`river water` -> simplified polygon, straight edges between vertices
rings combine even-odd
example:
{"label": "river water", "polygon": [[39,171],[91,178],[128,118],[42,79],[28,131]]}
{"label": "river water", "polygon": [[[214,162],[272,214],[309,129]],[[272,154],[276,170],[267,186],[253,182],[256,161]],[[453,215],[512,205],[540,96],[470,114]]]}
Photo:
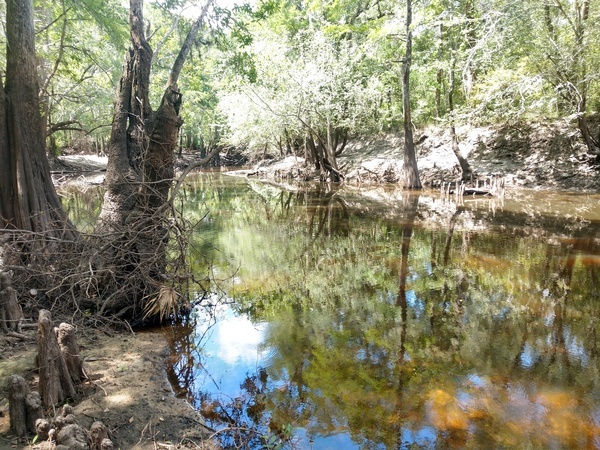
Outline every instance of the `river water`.
{"label": "river water", "polygon": [[199,269],[209,261],[214,293],[202,300],[187,323],[169,332],[173,353],[170,378],[178,393],[201,410],[224,444],[248,448],[380,449],[401,448],[600,448],[600,366],[598,337],[600,314],[600,196],[526,191],[508,192],[506,199],[445,199],[434,193],[409,194],[387,187],[372,189],[313,185],[284,189],[221,174],[205,174],[189,181],[184,202],[191,220],[197,220],[191,253],[197,254]]}
{"label": "river water", "polygon": [[509,190],[505,199],[442,198],[435,192],[411,194],[389,187],[366,188],[308,185],[286,189],[214,173],[190,178],[181,201],[188,219],[195,224],[190,254],[197,277],[210,279],[211,294],[199,299],[189,321],[165,331],[173,351],[169,377],[177,393],[201,410],[223,444],[239,448],[364,449],[600,448],[600,195]]}

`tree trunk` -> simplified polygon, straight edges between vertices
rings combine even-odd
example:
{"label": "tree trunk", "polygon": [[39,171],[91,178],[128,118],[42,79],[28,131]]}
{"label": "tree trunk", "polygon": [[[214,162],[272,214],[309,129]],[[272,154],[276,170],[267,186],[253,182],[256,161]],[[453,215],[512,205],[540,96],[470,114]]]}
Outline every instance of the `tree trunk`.
{"label": "tree trunk", "polygon": [[410,100],[410,71],[412,55],[412,32],[411,28],[412,20],[412,0],[407,0],[406,19],[406,51],[402,69],[402,81],[404,120],[404,162],[403,166],[404,172],[404,180],[403,187],[406,189],[422,189],[419,175],[416,157],[412,128]]}
{"label": "tree trunk", "polygon": [[16,332],[20,332],[20,326],[23,315],[20,305],[18,304],[16,292],[12,287],[9,272],[1,271],[0,276],[0,324],[5,332],[11,331]]}
{"label": "tree trunk", "polygon": [[90,428],[89,433],[91,443],[90,450],[106,450],[114,448],[108,427],[99,421],[95,421]]}
{"label": "tree trunk", "polygon": [[149,86],[152,52],[144,33],[143,0],[130,0],[130,30],[132,46],[128,52],[115,103],[113,124],[108,151],[109,159],[105,181],[107,189],[96,229],[103,234],[103,241],[99,244],[104,249],[99,256],[98,264],[104,268],[105,283],[110,283],[118,291],[105,301],[100,309],[101,313],[112,311],[131,318],[139,317],[147,301],[160,291],[166,269],[166,245],[168,241],[168,198],[174,175],[174,157],[179,130],[183,122],[179,115],[182,98],[177,86],[178,78],[184,62],[191,48],[210,3],[205,4],[198,19],[193,24],[174,63],[158,110],[153,113],[149,100]]}
{"label": "tree trunk", "polygon": [[442,65],[444,49],[443,41],[444,35],[444,26],[440,23],[438,28],[437,43],[438,47],[437,58],[438,68],[436,72],[436,79],[435,102],[435,118],[442,118],[442,96],[443,78],[444,80]]}
{"label": "tree trunk", "polygon": [[[348,140],[348,134],[347,130],[341,130],[337,129],[336,132],[335,149],[335,153],[336,157],[341,155],[346,147]],[[341,141],[340,143],[340,139],[341,137]]]}
{"label": "tree trunk", "polygon": [[284,128],[284,132],[286,149],[286,155],[291,155],[293,154],[292,149],[291,141],[289,133],[287,129],[288,128]]}
{"label": "tree trunk", "polygon": [[75,327],[66,323],[62,323],[55,330],[61,354],[66,364],[69,373],[74,384],[80,384],[86,377],[83,368],[83,360],[80,354],[79,347],[76,340]]}
{"label": "tree trunk", "polygon": [[584,0],[580,3],[576,2],[578,9],[575,14],[576,18],[575,24],[576,58],[578,71],[577,76],[579,96],[577,100],[578,126],[589,152],[600,157],[600,149],[597,141],[594,140],[590,132],[587,120],[587,97],[589,82],[590,84],[587,67],[587,49],[585,41],[586,26],[589,16],[589,10],[590,4],[589,0]]}
{"label": "tree trunk", "polygon": [[454,117],[454,102],[455,80],[455,69],[456,61],[453,54],[450,71],[450,84],[449,88],[448,101],[450,117],[450,132],[452,144],[452,149],[459,163],[461,170],[461,180],[466,181],[473,173],[469,163],[460,150],[456,133]]}
{"label": "tree trunk", "polygon": [[132,46],[128,51],[115,102],[111,134],[108,145],[108,162],[105,180],[106,190],[102,210],[98,220],[98,229],[106,231],[120,232],[136,203],[136,190],[142,180],[142,160],[148,141],[146,131],[152,113],[149,101],[149,85],[152,51],[144,36],[142,9],[142,0],[130,0],[130,21]]}
{"label": "tree trunk", "polygon": [[305,157],[307,161],[314,165],[315,169],[321,171],[321,158],[319,157],[319,153],[312,133],[308,132],[305,138]]}
{"label": "tree trunk", "polygon": [[0,176],[0,223],[2,227],[42,233],[46,238],[75,240],[78,234],[66,217],[53,184],[45,151],[45,139],[40,110],[39,89],[34,41],[33,10],[33,0],[7,0],[6,40],[7,45],[6,83],[0,107],[0,158],[1,162]]}
{"label": "tree trunk", "polygon": [[587,116],[585,112],[581,112],[577,120],[579,130],[580,130],[582,137],[587,148],[590,153],[600,157],[600,151],[599,147],[597,143],[593,138],[590,131],[587,121]]}

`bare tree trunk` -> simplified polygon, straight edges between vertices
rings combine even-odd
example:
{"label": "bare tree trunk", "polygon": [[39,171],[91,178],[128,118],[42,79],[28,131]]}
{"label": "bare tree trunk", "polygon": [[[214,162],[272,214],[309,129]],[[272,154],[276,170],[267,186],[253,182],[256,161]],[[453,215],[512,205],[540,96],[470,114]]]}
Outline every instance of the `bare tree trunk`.
{"label": "bare tree trunk", "polygon": [[69,373],[74,384],[80,384],[86,377],[83,368],[83,360],[80,354],[79,347],[76,340],[75,327],[66,323],[61,323],[55,330],[60,350],[67,367]]}
{"label": "bare tree trunk", "polygon": [[100,309],[101,313],[112,311],[131,318],[139,317],[149,299],[154,297],[161,289],[166,269],[166,247],[169,235],[167,222],[169,193],[174,179],[174,158],[180,128],[183,122],[179,115],[182,98],[177,86],[179,75],[211,2],[205,4],[198,19],[193,24],[174,63],[158,110],[153,113],[149,100],[149,84],[152,55],[152,50],[145,37],[143,13],[143,0],[130,0],[130,30],[132,47],[128,52],[115,103],[113,126],[108,151],[109,160],[105,182],[107,187],[102,210],[95,229],[103,234],[103,240],[99,245],[106,250],[100,255],[99,265],[107,269],[103,272],[111,279],[104,280],[120,291],[104,302]]}
{"label": "bare tree trunk", "polygon": [[90,450],[105,450],[114,449],[113,445],[108,427],[99,421],[95,421],[90,428],[89,434],[91,443]]}
{"label": "bare tree trunk", "polygon": [[579,97],[577,102],[578,126],[589,152],[600,157],[600,147],[598,142],[592,137],[587,120],[587,98],[589,83],[590,84],[587,67],[588,64],[585,39],[586,27],[589,16],[590,0],[584,0],[575,4],[577,10],[575,14],[576,18],[575,35],[578,66],[578,72],[577,76],[579,84]]}
{"label": "bare tree trunk", "polygon": [[444,33],[444,26],[440,22],[438,29],[438,46],[437,59],[439,67],[436,74],[435,106],[435,114],[436,118],[440,118],[442,115],[442,104],[441,102],[442,98],[443,76],[443,70],[441,67],[443,56],[443,52],[444,46],[442,45],[443,41]]}
{"label": "bare tree trunk", "polygon": [[0,157],[2,164],[0,183],[1,198],[0,213],[0,223],[3,228],[10,228],[43,233],[50,238],[75,240],[78,234],[66,217],[53,184],[45,151],[45,138],[40,111],[39,89],[34,39],[33,14],[33,0],[7,0],[7,18],[6,23],[7,57],[5,94],[2,98],[0,121]]}
{"label": "bare tree trunk", "polygon": [[[348,131],[346,130],[338,130],[340,129],[336,130],[335,153],[336,157],[341,155],[344,150],[346,147],[348,140]],[[339,142],[340,137],[341,138],[341,142]]]}
{"label": "bare tree trunk", "polygon": [[459,163],[461,170],[461,180],[467,180],[473,173],[469,163],[460,150],[456,133],[454,114],[454,102],[455,80],[455,73],[454,75],[456,61],[453,54],[450,71],[450,82],[448,98],[450,117],[450,132],[452,143],[452,149]]}
{"label": "bare tree trunk", "polygon": [[307,161],[314,165],[316,170],[321,170],[321,159],[319,156],[319,152],[312,133],[308,132],[305,139],[305,147],[306,151],[305,154]]}
{"label": "bare tree trunk", "polygon": [[587,120],[587,115],[586,110],[585,99],[582,99],[578,108],[578,114],[577,123],[584,142],[590,153],[600,157],[600,147],[598,142],[592,137]]}
{"label": "bare tree trunk", "polygon": [[136,204],[136,191],[142,180],[142,160],[147,147],[148,138],[146,134],[146,128],[152,114],[149,99],[149,85],[152,51],[144,36],[142,9],[143,4],[142,0],[130,0],[130,21],[132,46],[128,51],[115,102],[112,128],[108,146],[108,164],[105,180],[106,190],[102,209],[98,222],[99,230],[120,232],[126,220]]}
{"label": "bare tree trunk", "polygon": [[412,56],[412,32],[411,28],[412,20],[412,0],[407,0],[406,13],[406,52],[402,67],[404,123],[404,180],[403,187],[406,189],[421,189],[422,187],[420,180],[417,163],[412,128],[410,100],[410,71]]}
{"label": "bare tree trunk", "polygon": [[23,317],[22,309],[18,303],[16,293],[11,284],[10,276],[8,272],[2,271],[0,275],[0,324],[5,332],[11,331],[20,332],[20,324]]}
{"label": "bare tree trunk", "polygon": [[286,155],[290,155],[293,153],[292,150],[292,146],[290,136],[288,131],[287,128],[284,128],[284,132],[286,149]]}

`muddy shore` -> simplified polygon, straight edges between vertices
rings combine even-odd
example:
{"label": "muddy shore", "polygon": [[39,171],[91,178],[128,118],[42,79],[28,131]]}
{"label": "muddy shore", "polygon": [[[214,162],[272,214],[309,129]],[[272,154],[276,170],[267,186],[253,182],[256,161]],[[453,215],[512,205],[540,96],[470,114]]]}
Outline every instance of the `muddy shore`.
{"label": "muddy shore", "polygon": [[[115,448],[140,450],[169,449],[215,449],[210,440],[211,430],[205,427],[201,415],[184,400],[176,397],[166,375],[167,362],[170,355],[167,343],[169,329],[122,333],[87,329],[79,332],[85,371],[91,380],[80,386],[80,395],[73,404],[76,417],[80,425],[88,429],[94,421],[100,420],[111,430]],[[37,381],[34,369],[36,331],[29,331],[26,342],[8,338],[0,338],[3,356],[0,360],[0,376],[3,380],[8,374],[18,373],[24,376],[34,387]],[[9,432],[8,404],[3,398],[0,404],[0,448],[37,449],[38,445],[16,439]]]}

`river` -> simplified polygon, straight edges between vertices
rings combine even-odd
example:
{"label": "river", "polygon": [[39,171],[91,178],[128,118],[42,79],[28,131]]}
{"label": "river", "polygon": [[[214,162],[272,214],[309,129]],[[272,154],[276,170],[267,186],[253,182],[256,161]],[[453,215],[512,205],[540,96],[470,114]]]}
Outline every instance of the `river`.
{"label": "river", "polygon": [[206,271],[213,282],[210,295],[200,298],[189,321],[168,331],[173,354],[169,377],[178,394],[200,409],[223,444],[246,448],[383,449],[398,448],[600,448],[600,366],[598,337],[600,314],[600,195],[509,190],[505,199],[443,198],[434,192],[408,194],[391,187],[366,188],[308,185],[287,189],[219,174],[204,174],[189,180],[183,201],[187,216],[195,225],[191,250],[198,271]]}

